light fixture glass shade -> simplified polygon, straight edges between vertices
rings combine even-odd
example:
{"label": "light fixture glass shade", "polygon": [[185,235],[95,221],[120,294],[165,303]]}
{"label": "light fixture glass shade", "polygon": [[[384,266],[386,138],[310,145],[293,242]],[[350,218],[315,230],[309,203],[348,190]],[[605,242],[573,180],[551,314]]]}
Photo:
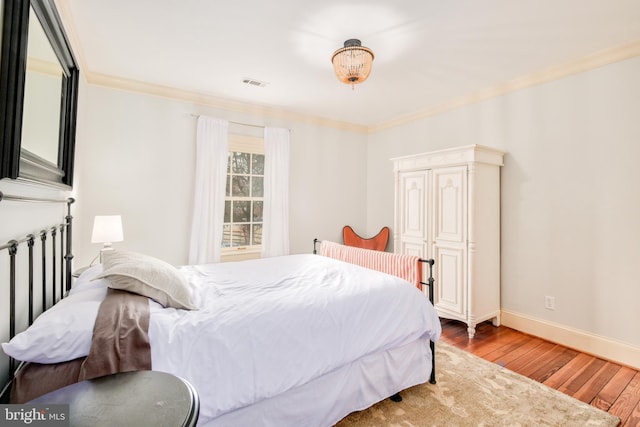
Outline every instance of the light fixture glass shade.
{"label": "light fixture glass shade", "polygon": [[111,215],[109,216],[96,216],[95,215],[91,241],[93,243],[104,243],[105,247],[109,247],[111,243],[123,241],[123,232],[121,216],[119,215]]}
{"label": "light fixture glass shade", "polygon": [[353,89],[355,84],[359,84],[363,82],[368,78],[372,68],[372,63],[374,58],[374,54],[372,50],[366,47],[362,46],[360,40],[354,39],[350,39],[344,42],[344,47],[335,51],[332,57],[332,61],[335,73],[339,80],[347,84],[351,84]]}

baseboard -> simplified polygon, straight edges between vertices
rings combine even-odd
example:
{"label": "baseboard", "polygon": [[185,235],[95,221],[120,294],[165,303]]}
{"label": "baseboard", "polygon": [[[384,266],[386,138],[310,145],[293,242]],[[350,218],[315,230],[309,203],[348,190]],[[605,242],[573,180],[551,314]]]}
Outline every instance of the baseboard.
{"label": "baseboard", "polygon": [[555,343],[623,365],[640,371],[640,348],[621,342],[569,327],[501,309],[501,323],[505,326]]}

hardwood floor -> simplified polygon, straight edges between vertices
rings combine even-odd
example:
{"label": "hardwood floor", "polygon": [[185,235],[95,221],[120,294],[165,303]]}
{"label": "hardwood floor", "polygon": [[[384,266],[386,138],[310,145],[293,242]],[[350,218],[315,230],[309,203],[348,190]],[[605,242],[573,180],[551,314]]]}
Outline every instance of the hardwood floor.
{"label": "hardwood floor", "polygon": [[443,330],[441,340],[535,380],[598,408],[617,416],[621,419],[620,427],[640,427],[640,372],[636,370],[570,349],[514,330],[505,326],[495,327],[486,322],[478,326],[475,337],[470,340],[467,335],[466,324],[441,318]]}

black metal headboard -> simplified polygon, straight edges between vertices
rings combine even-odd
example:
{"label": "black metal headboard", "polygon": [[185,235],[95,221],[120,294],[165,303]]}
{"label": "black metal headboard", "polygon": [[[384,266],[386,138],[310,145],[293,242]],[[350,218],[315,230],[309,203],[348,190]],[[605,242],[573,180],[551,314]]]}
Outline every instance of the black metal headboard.
{"label": "black metal headboard", "polygon": [[[0,246],[0,256],[4,257],[8,256],[8,272],[0,271],[0,281],[4,282],[8,276],[9,293],[8,297],[9,305],[9,340],[17,334],[16,327],[16,289],[28,286],[28,325],[32,324],[36,316],[36,308],[33,304],[37,286],[42,294],[42,301],[39,313],[43,312],[62,298],[71,287],[72,281],[72,224],[71,205],[76,201],[72,198],[59,199],[38,198],[8,195],[0,192],[0,202],[7,201],[41,203],[67,203],[67,212],[62,222],[55,225],[42,228],[18,240],[11,240]],[[11,380],[18,368],[18,362],[9,357],[8,382],[2,386],[0,397],[0,403],[7,403],[9,396]],[[17,274],[16,270],[20,257],[26,257],[28,267],[27,278],[28,284],[17,284]],[[34,271],[39,262],[42,282],[36,285],[34,278]],[[35,259],[34,248],[38,243],[41,247],[39,260]],[[47,304],[48,299],[52,304]]]}

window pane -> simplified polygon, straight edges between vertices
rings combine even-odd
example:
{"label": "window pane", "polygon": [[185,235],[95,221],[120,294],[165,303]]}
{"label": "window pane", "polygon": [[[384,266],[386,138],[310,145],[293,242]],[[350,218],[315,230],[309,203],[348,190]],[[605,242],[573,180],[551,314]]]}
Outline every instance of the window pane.
{"label": "window pane", "polygon": [[248,176],[233,176],[232,180],[233,182],[232,197],[250,197],[250,191],[249,184],[250,180]]}
{"label": "window pane", "polygon": [[250,201],[234,201],[233,204],[233,217],[232,222],[236,223],[241,222],[250,222]]}
{"label": "window pane", "polygon": [[253,222],[262,222],[263,220],[263,202],[261,201],[255,201],[251,204],[253,204],[253,208],[252,219]]}
{"label": "window pane", "polygon": [[262,224],[255,224],[251,227],[253,227],[253,245],[261,245],[262,241]]}
{"label": "window pane", "polygon": [[253,154],[252,159],[252,174],[255,175],[264,175],[264,155],[262,154]]}
{"label": "window pane", "polygon": [[232,230],[233,237],[232,242],[232,246],[246,246],[250,244],[250,224],[240,225],[233,225],[233,232]]}
{"label": "window pane", "polygon": [[232,152],[232,172],[235,174],[249,174],[250,172],[249,164],[250,158],[250,154],[248,153]]}
{"label": "window pane", "polygon": [[264,197],[264,164],[265,158],[264,154],[256,154],[230,151],[228,160],[224,218],[224,233],[222,247],[226,248],[246,246],[260,246],[262,242],[263,200],[259,200]]}
{"label": "window pane", "polygon": [[251,181],[252,185],[252,197],[263,197],[264,195],[263,187],[264,179],[263,177],[259,177],[253,176]]}
{"label": "window pane", "polygon": [[231,225],[227,224],[225,224],[223,230],[223,236],[222,247],[230,247],[231,243]]}
{"label": "window pane", "polygon": [[231,222],[231,201],[225,201],[224,220],[222,221],[226,224]]}

